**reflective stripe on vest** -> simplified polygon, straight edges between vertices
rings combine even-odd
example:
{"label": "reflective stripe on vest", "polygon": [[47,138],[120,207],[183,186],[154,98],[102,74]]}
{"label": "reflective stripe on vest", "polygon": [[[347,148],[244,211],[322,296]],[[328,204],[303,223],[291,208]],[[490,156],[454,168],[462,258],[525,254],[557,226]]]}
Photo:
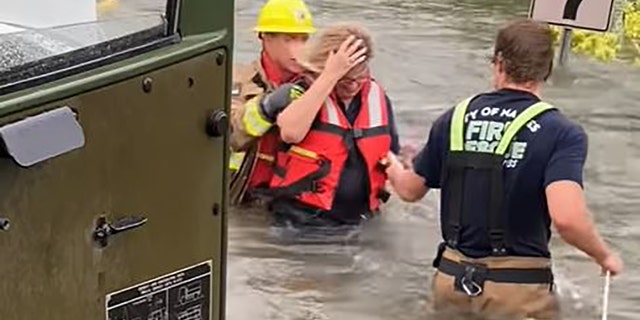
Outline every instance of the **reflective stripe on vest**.
{"label": "reflective stripe on vest", "polygon": [[245,112],[242,118],[242,122],[244,126],[246,133],[252,136],[256,137],[260,137],[265,133],[271,128],[273,124],[269,121],[263,118],[262,113],[260,110],[259,103],[261,96],[257,96],[253,98],[246,102],[245,107]]}
{"label": "reflective stripe on vest", "polygon": [[[500,155],[504,155],[515,136],[520,130],[523,127],[541,113],[554,108],[552,105],[544,102],[538,102],[526,109],[515,118],[508,126],[493,153]],[[454,110],[450,130],[450,150],[453,151],[469,151],[464,149],[464,131],[465,115],[470,102],[472,98],[468,98],[457,105]]]}
{"label": "reflective stripe on vest", "polygon": [[261,153],[260,152],[256,154],[258,159],[266,161],[272,163],[275,161],[275,157],[269,154]]}
{"label": "reflective stripe on vest", "polygon": [[369,118],[369,127],[372,128],[384,125],[383,124],[382,108],[381,101],[386,98],[383,96],[379,86],[372,82],[368,95],[368,100],[369,106],[368,110]]}
{"label": "reflective stripe on vest", "polygon": [[301,147],[295,145],[290,147],[289,151],[295,153],[299,155],[313,160],[317,160],[320,158],[317,153],[310,150],[305,149]]}
{"label": "reflective stripe on vest", "polygon": [[338,126],[342,126],[339,115],[340,111],[339,108],[331,98],[326,98],[324,107],[326,111],[327,115],[327,123],[329,123]]}
{"label": "reflective stripe on vest", "polygon": [[[381,101],[385,99],[379,86],[372,81],[367,98],[368,104],[368,128],[374,128],[384,125],[382,112],[383,112]],[[327,122],[339,126],[344,127],[345,125],[341,123],[339,115],[341,111],[334,101],[330,98],[326,98],[324,107],[327,113]]]}

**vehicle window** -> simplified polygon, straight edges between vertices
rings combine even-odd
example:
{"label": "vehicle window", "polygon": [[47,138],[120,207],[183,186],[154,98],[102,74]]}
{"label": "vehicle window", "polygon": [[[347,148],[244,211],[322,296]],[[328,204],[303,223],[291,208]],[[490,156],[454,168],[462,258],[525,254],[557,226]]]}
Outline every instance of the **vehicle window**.
{"label": "vehicle window", "polygon": [[171,37],[173,32],[170,23],[175,17],[171,17],[173,0],[22,0],[18,1],[5,1],[0,12],[0,94],[64,76],[113,61],[118,57],[134,54],[143,50],[134,50],[161,44],[162,40]]}

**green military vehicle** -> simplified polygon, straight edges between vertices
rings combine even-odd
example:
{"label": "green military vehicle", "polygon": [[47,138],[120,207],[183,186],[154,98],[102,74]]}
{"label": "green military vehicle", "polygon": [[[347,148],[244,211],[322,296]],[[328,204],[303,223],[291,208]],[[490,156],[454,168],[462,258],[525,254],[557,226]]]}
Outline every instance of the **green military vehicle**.
{"label": "green military vehicle", "polygon": [[3,5],[0,15],[0,260],[0,320],[91,320],[204,320],[224,318],[224,302],[227,135],[233,36],[234,1],[190,0],[141,0],[137,1],[95,0],[22,0]]}

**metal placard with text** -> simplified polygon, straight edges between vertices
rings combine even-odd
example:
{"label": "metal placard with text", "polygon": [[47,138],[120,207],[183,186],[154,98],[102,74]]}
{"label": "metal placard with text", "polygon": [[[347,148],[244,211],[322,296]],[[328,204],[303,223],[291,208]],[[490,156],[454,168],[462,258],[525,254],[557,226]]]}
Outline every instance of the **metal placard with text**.
{"label": "metal placard with text", "polygon": [[211,296],[212,263],[208,261],[134,286],[120,291],[108,294],[106,298],[106,320],[210,320]]}

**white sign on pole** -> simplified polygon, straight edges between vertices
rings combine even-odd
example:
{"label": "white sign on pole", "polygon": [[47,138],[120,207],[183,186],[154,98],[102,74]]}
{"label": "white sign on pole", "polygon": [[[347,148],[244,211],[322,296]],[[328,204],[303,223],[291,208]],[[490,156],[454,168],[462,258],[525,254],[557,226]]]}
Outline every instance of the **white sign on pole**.
{"label": "white sign on pole", "polygon": [[14,1],[2,1],[2,7],[0,10],[0,22],[10,25],[27,28],[48,28],[67,25],[97,21],[96,0],[16,0]]}
{"label": "white sign on pole", "polygon": [[614,2],[614,0],[532,0],[530,7],[529,17],[535,20],[561,26],[598,31],[605,31],[609,30]]}

